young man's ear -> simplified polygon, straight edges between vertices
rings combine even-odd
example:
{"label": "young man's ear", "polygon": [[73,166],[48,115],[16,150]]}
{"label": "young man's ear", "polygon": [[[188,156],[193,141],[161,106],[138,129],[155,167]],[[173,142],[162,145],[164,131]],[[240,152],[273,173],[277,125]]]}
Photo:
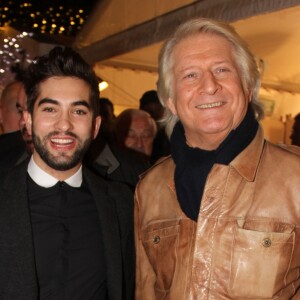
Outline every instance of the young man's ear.
{"label": "young man's ear", "polygon": [[101,122],[101,117],[99,116],[97,116],[94,121],[93,135],[92,136],[94,140],[96,138],[100,128]]}
{"label": "young man's ear", "polygon": [[29,134],[32,135],[32,119],[31,114],[27,111],[23,111],[23,115],[26,126],[26,128]]}

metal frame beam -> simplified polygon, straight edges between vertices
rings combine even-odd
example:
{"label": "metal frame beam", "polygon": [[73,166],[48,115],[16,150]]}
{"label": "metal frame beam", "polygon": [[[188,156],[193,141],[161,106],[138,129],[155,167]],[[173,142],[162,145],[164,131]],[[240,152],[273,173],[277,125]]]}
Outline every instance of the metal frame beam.
{"label": "metal frame beam", "polygon": [[168,38],[176,27],[181,23],[191,18],[200,17],[205,17],[219,19],[224,21],[231,22],[257,15],[287,8],[298,5],[300,5],[300,0],[198,0],[191,4],[175,10],[123,31],[87,46],[76,50],[81,54],[88,63],[92,64],[141,48],[160,42]]}

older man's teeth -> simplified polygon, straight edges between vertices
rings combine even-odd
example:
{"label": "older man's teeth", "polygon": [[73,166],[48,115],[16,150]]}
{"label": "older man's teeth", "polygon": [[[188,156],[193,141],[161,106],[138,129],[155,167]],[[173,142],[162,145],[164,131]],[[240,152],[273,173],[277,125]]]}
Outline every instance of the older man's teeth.
{"label": "older man's teeth", "polygon": [[223,102],[216,102],[214,103],[210,103],[198,105],[197,104],[196,108],[204,109],[209,108],[219,107],[219,106],[223,105]]}
{"label": "older man's teeth", "polygon": [[71,139],[51,139],[52,142],[56,144],[69,144],[73,142],[73,140]]}

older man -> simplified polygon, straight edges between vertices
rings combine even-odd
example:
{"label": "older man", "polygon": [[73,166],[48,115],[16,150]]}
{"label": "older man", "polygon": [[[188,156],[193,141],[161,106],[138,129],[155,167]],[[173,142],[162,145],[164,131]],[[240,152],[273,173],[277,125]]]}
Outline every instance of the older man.
{"label": "older man", "polygon": [[281,148],[266,141],[257,120],[262,114],[258,101],[259,75],[254,58],[243,41],[229,25],[212,20],[199,18],[183,24],[165,44],[160,53],[158,91],[162,103],[167,107],[169,114],[166,118],[168,130],[171,135],[172,155],[160,162],[143,176],[136,190],[135,215],[137,260],[136,299],[197,299],[201,300],[250,299],[300,299],[299,282],[300,262],[300,157],[298,148]]}

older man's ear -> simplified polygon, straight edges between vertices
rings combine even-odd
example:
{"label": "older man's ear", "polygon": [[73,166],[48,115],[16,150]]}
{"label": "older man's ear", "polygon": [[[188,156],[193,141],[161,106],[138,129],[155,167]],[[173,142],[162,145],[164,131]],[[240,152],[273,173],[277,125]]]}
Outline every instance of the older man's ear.
{"label": "older man's ear", "polygon": [[177,112],[176,107],[174,101],[171,97],[169,97],[166,102],[166,105],[172,113],[173,115],[177,115]]}
{"label": "older man's ear", "polygon": [[254,90],[249,90],[248,95],[248,103],[250,103],[252,101],[253,91]]}

